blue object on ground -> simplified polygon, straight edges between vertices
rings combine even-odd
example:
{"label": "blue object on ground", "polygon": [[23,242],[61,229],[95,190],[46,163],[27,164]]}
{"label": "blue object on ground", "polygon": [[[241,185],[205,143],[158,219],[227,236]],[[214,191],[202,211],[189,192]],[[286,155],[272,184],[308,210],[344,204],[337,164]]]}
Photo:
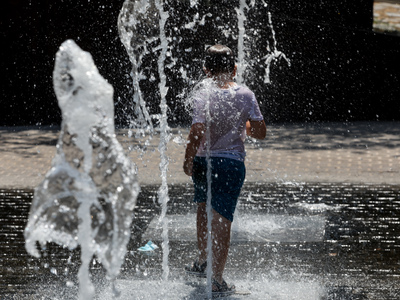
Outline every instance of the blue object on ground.
{"label": "blue object on ground", "polygon": [[140,251],[145,252],[154,251],[154,250],[159,248],[158,246],[151,241],[148,241],[146,245],[139,248],[137,249]]}

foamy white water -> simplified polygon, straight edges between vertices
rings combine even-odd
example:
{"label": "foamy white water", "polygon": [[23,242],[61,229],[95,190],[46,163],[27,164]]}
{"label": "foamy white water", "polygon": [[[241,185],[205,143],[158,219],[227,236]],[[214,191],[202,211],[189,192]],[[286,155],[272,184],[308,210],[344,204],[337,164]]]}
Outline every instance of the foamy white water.
{"label": "foamy white water", "polygon": [[50,241],[71,249],[81,246],[81,264],[78,276],[80,283],[80,299],[91,299],[95,292],[89,278],[89,264],[94,254],[103,265],[111,279],[115,279],[124,260],[127,244],[130,238],[132,215],[139,189],[135,165],[126,157],[122,148],[115,136],[114,125],[113,88],[99,73],[90,54],[81,50],[74,41],[68,40],[62,44],[57,54],[53,77],[54,87],[63,118],[61,131],[57,145],[57,152],[52,163],[52,167],[41,184],[36,188],[25,233],[26,249],[32,255],[39,258],[41,253],[37,248],[36,241],[43,246]]}

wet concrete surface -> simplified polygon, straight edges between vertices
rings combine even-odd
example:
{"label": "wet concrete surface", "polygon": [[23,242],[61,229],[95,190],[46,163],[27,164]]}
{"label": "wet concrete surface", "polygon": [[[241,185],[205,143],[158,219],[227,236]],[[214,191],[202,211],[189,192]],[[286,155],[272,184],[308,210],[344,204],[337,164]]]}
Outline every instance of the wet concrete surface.
{"label": "wet concrete surface", "polygon": [[[400,186],[320,183],[302,184],[254,184],[246,184],[240,199],[238,225],[234,231],[242,234],[241,238],[233,239],[225,277],[240,289],[251,290],[251,296],[235,296],[231,299],[399,299],[400,295],[400,249]],[[162,273],[161,237],[155,230],[160,211],[156,198],[158,186],[144,186],[138,200],[128,253],[116,285],[121,291],[123,299],[202,299],[199,295],[204,291],[205,283],[188,279],[183,271],[183,266],[194,259],[196,246],[194,233],[187,229],[194,225],[195,206],[189,201],[192,195],[191,185],[170,185],[170,199],[168,217],[176,222],[170,222],[169,234],[170,238],[169,281],[164,283],[160,278]],[[33,190],[0,190],[2,227],[1,234],[2,272],[1,299],[12,299],[12,295],[25,299],[75,299],[77,288],[76,274],[79,266],[79,250],[70,251],[56,245],[49,245],[43,250],[44,257],[39,260],[28,256],[25,250],[22,232],[25,225]],[[100,264],[95,259],[90,268],[97,290],[97,299],[111,299],[111,289]],[[144,245],[150,239],[161,247],[151,255],[138,253],[137,248]]]}
{"label": "wet concrete surface", "polygon": [[[251,295],[244,296],[234,295],[231,299],[400,299],[400,122],[360,122],[348,124],[331,123],[278,125],[270,126],[268,138],[262,142],[247,141],[247,176],[233,228],[233,239],[225,277],[240,289],[251,291]],[[161,247],[161,240],[157,226],[160,212],[157,196],[160,181],[159,168],[158,138],[136,138],[122,128],[117,134],[121,143],[137,166],[142,190],[139,196],[125,263],[115,284],[121,293],[120,299],[204,299],[205,282],[186,278],[182,268],[195,258],[196,244],[193,231],[195,207],[192,202],[192,184],[181,168],[187,129],[173,129],[168,148],[170,201],[168,205],[168,216],[171,220],[169,233],[170,239],[169,278],[167,282],[161,280],[162,268],[162,247],[150,255],[142,255],[136,250],[150,239]],[[51,165],[58,134],[58,128],[0,128],[0,299],[77,299],[77,274],[79,267],[79,249],[72,251],[53,244],[47,245],[40,260],[28,256],[24,247],[23,230],[26,224],[34,187],[40,182]],[[94,259],[90,269],[96,288],[96,299],[112,299],[113,295],[101,264]]]}
{"label": "wet concrete surface", "polygon": [[[286,124],[269,125],[266,139],[262,141],[246,140],[247,157],[246,161],[247,175],[246,182],[330,182],[380,184],[400,184],[400,122],[357,122],[353,123]],[[43,179],[50,166],[55,153],[59,128],[19,127],[0,127],[0,188],[35,188]],[[157,133],[151,137],[147,136],[137,138],[135,132],[131,133],[125,129],[116,130],[118,140],[138,167],[139,180],[142,185],[161,184],[159,168],[160,155],[158,151],[159,137]],[[183,159],[188,128],[172,128],[167,153],[169,158],[168,179],[169,184],[190,183],[190,179],[182,171]]]}

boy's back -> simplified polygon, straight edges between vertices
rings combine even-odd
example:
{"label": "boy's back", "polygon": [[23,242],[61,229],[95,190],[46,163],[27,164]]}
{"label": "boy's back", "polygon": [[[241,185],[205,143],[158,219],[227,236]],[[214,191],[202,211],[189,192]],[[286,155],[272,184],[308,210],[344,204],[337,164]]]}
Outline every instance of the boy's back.
{"label": "boy's back", "polygon": [[[204,70],[208,78],[212,80],[213,84],[203,88],[193,99],[193,119],[185,154],[185,158],[183,168],[186,175],[192,176],[195,192],[194,201],[198,204],[196,221],[199,255],[197,260],[185,268],[188,274],[205,277],[207,266],[212,268],[212,296],[225,296],[235,293],[235,286],[227,284],[223,278],[223,274],[230,244],[231,225],[241,188],[245,180],[244,149],[244,138],[246,133],[255,138],[264,138],[266,131],[265,123],[254,95],[249,89],[238,86],[233,79],[236,74],[235,58],[231,49],[222,45],[214,45],[206,50],[207,55],[204,64]],[[210,130],[210,138],[211,158],[206,160],[208,146],[204,144],[208,137],[207,126]],[[208,246],[213,251],[207,251]],[[213,234],[209,236],[210,229]]]}
{"label": "boy's back", "polygon": [[[248,88],[239,85],[235,85],[228,89],[222,89],[214,87],[206,92],[200,93],[195,100],[193,115],[193,124],[198,123],[207,124],[206,120],[207,112],[207,101],[209,101],[210,119],[210,144],[211,156],[218,157],[228,157],[244,159],[245,153],[244,144],[246,124],[247,120],[259,121],[263,120],[260,110],[254,95]],[[206,140],[204,136],[197,155],[199,156],[206,156]]]}

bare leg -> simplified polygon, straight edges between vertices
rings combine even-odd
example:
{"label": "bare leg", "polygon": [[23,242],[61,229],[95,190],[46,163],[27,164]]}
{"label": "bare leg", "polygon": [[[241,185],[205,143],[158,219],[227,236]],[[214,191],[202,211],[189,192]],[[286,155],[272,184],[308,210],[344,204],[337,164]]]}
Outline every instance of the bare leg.
{"label": "bare leg", "polygon": [[197,213],[197,238],[199,253],[199,264],[201,264],[207,261],[207,234],[208,230],[207,225],[207,218],[206,203],[200,203],[198,204]]}
{"label": "bare leg", "polygon": [[[213,277],[220,283],[222,283],[222,278],[229,251],[231,230],[231,223],[229,220],[222,216],[214,210],[212,210],[212,240],[213,264],[212,268],[213,272]],[[197,238],[199,253],[199,263],[202,264],[207,260],[207,234],[208,230],[207,225],[207,218],[206,203],[199,203],[197,211]]]}
{"label": "bare leg", "polygon": [[212,247],[213,255],[213,275],[214,279],[220,283],[224,280],[222,278],[229,251],[230,244],[231,226],[231,221],[220,215],[220,214],[213,210],[212,229],[212,235],[213,249]]}

